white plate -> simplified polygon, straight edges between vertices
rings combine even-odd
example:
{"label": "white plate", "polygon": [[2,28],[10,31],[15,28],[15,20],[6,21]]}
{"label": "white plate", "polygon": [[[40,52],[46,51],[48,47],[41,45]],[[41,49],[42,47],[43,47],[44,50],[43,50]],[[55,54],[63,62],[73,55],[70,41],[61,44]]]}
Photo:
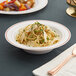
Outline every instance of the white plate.
{"label": "white plate", "polygon": [[[11,26],[12,27],[9,27],[5,33],[5,37],[8,42],[13,45],[19,48],[23,49],[27,52],[35,54],[41,54],[50,52],[51,50],[59,47],[65,44],[70,40],[71,34],[68,28],[67,28],[63,25],[56,22],[45,20],[28,20],[30,21],[26,21],[20,22]],[[32,47],[26,46],[22,44],[19,44],[18,41],[17,43],[15,38],[19,31],[19,29],[20,29],[30,24],[32,24],[37,21],[52,28],[54,30],[60,35],[61,39],[58,43],[51,46],[45,47]]]}
{"label": "white plate", "polygon": [[[22,11],[7,11],[9,12],[5,11],[0,11],[1,14],[25,14],[34,12],[38,11],[42,9],[48,4],[48,0],[35,0],[35,4],[34,7],[28,10]],[[4,1],[6,0],[0,0],[0,2]]]}

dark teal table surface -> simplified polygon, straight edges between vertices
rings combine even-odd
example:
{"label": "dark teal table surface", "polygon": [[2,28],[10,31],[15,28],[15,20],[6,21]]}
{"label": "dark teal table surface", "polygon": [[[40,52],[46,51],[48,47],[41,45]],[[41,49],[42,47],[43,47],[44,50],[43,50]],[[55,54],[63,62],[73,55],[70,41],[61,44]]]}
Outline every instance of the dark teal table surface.
{"label": "dark teal table surface", "polygon": [[[47,6],[43,9],[37,12],[29,14],[21,15],[4,15],[0,14],[0,76],[33,76],[32,74],[32,70],[33,70],[47,62],[52,59],[58,55],[66,49],[72,45],[76,42],[76,18],[73,18],[67,15],[65,11],[68,6],[66,3],[66,0],[49,0],[49,2]],[[30,20],[34,20],[35,19],[50,20],[58,22],[65,25],[66,27],[70,29],[72,36],[70,41],[65,45],[57,49],[55,49],[51,52],[43,55],[35,55],[29,54],[20,49],[13,46],[8,43],[5,39],[4,35],[7,28],[16,23],[22,21]]]}

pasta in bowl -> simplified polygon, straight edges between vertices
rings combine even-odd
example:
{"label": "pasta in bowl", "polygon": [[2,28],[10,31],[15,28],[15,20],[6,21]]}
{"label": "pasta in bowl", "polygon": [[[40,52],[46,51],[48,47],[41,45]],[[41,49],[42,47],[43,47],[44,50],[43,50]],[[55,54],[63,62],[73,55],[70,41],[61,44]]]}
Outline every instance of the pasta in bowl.
{"label": "pasta in bowl", "polygon": [[35,23],[29,25],[24,28],[19,30],[19,34],[17,34],[16,39],[16,41],[20,43],[21,44],[22,44],[34,47],[44,47],[52,45],[58,43],[60,40],[60,36],[54,31],[49,27],[44,25],[45,24],[40,24],[39,22],[35,22]]}
{"label": "pasta in bowl", "polygon": [[64,45],[65,44],[70,40],[71,36],[71,34],[68,28],[61,24],[53,21],[43,20],[27,20],[29,21],[25,21],[17,23],[8,28],[5,33],[5,37],[8,42],[12,45],[16,47],[20,48],[29,53],[36,54],[42,54],[47,53],[53,50],[54,49]]}

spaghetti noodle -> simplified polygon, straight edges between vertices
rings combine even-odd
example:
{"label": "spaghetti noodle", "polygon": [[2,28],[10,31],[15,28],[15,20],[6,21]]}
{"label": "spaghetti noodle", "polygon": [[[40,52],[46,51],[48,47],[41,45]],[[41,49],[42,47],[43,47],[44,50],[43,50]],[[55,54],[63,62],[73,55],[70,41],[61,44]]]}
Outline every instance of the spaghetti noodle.
{"label": "spaghetti noodle", "polygon": [[52,45],[58,43],[60,39],[60,36],[54,31],[49,27],[39,23],[40,22],[36,22],[33,24],[31,24],[27,26],[26,27],[19,30],[19,34],[17,34],[16,39],[16,41],[20,43],[21,44],[27,45],[33,47],[44,47]]}

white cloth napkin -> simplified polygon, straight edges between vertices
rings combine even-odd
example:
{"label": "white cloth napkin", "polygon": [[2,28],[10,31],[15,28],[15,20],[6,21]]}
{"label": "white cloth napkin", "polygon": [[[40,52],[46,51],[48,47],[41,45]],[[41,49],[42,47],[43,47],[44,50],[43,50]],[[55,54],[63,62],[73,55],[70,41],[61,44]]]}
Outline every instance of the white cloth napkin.
{"label": "white cloth napkin", "polygon": [[[48,71],[54,68],[64,60],[68,55],[72,54],[73,47],[76,46],[76,44],[75,44],[69,48],[55,58],[42,66],[34,70],[33,71],[32,73],[36,76],[49,76],[47,73]],[[61,70],[54,75],[55,76],[76,76],[76,57],[73,57],[66,65],[65,63],[65,67],[64,65]]]}

